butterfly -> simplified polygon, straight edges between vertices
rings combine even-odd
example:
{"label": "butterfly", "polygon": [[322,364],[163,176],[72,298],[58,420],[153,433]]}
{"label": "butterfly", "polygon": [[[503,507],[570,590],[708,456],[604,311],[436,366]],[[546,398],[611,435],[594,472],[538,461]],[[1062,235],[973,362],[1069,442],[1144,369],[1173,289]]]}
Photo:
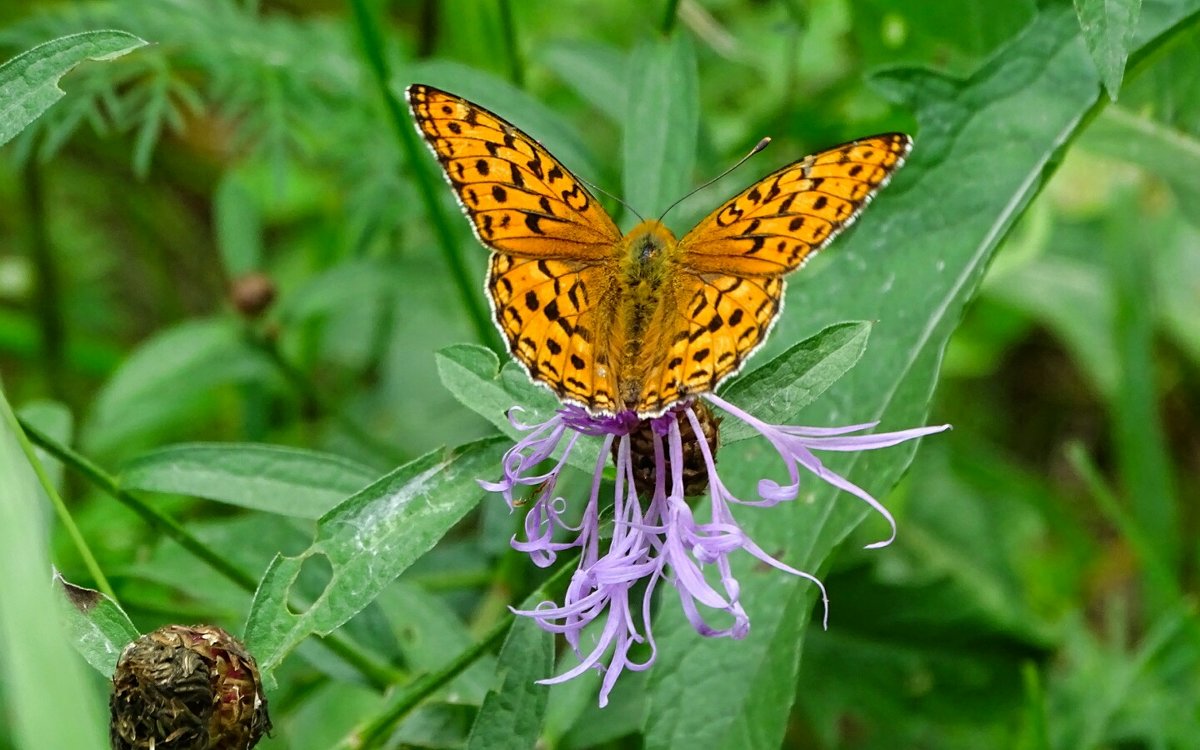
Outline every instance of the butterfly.
{"label": "butterfly", "polygon": [[763,343],[782,309],[785,275],[797,269],[850,224],[904,162],[913,140],[902,132],[874,135],[824,150],[776,170],[726,202],[678,240],[659,220],[644,221],[624,235],[589,190],[537,141],[491,111],[458,96],[427,85],[412,84],[405,94],[418,131],[432,150],[480,242],[492,250],[486,285],[494,319],[512,354],[534,380],[550,388],[562,401],[582,406],[595,416],[632,411],[642,418],[654,417],[691,398],[713,391],[740,368]]}

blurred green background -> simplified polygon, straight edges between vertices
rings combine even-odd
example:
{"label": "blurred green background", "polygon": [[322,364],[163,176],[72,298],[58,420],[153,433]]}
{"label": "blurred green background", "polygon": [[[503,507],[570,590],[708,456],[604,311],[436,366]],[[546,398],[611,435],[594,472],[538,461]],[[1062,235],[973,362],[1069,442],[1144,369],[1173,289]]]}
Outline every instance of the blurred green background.
{"label": "blurred green background", "polygon": [[[61,82],[68,95],[0,152],[0,370],[6,395],[27,419],[112,470],[149,449],[185,440],[264,442],[330,451],[380,473],[442,444],[456,445],[494,431],[442,387],[433,353],[455,342],[483,342],[450,259],[441,252],[409,156],[371,67],[369,50],[383,53],[393,95],[411,80],[429,81],[520,120],[576,173],[615,193],[622,188],[622,121],[636,44],[666,30],[689,39],[697,59],[700,124],[695,173],[677,176],[685,190],[718,173],[766,134],[775,142],[732,180],[738,184],[821,147],[890,128],[922,132],[911,110],[888,101],[870,81],[877,68],[926,67],[948,80],[971,75],[1057,3],[974,0],[714,0],[650,3],[457,0],[377,3],[112,0],[106,3],[34,2],[0,6],[0,51],[5,59],[58,35],[117,27],[155,43],[112,62],[84,64]],[[1200,622],[1196,619],[1200,478],[1200,27],[1191,11],[1162,42],[1133,55],[1114,103],[1103,93],[1079,130],[1047,163],[1045,184],[1006,235],[944,358],[928,422],[952,422],[951,439],[928,439],[890,501],[902,531],[896,544],[880,553],[856,551],[879,534],[874,524],[841,548],[824,579],[837,601],[829,631],[810,628],[784,744],[796,748],[1191,748],[1200,746]],[[214,621],[239,630],[246,597],[70,472],[61,479],[73,515],[134,621],[143,631],[167,622]],[[317,656],[282,673],[271,703],[279,732],[262,747],[328,748],[380,700]],[[507,521],[492,521],[499,537],[459,533],[418,566],[416,601],[434,594],[466,634],[495,607],[494,568],[506,564]],[[256,538],[240,552],[248,569],[261,571],[274,552],[304,549],[312,527],[166,494],[156,503],[207,541]],[[549,747],[642,747],[638,719],[630,710],[597,716],[588,696],[553,705]],[[470,713],[448,702],[411,720],[394,746],[460,747]],[[485,261],[445,191],[441,198],[473,290],[481,290]],[[92,586],[74,545],[56,526],[51,559],[69,581]],[[682,229],[734,188],[728,182],[687,202],[671,221]],[[369,612],[353,622],[361,633],[384,627]],[[1159,14],[1169,3],[1112,3]],[[986,119],[977,102],[957,100],[957,108]],[[380,47],[363,41],[364,26],[379,32]],[[1012,122],[1012,143],[1021,144],[1023,123]],[[821,263],[837,263],[837,243]]]}

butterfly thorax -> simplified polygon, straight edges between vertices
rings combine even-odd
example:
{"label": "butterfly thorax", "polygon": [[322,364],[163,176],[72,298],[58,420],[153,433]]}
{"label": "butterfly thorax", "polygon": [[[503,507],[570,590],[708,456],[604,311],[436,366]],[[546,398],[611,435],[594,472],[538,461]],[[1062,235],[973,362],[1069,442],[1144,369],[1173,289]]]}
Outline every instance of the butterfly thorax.
{"label": "butterfly thorax", "polygon": [[626,376],[619,385],[623,400],[628,404],[636,404],[644,383],[641,373],[654,357],[652,352],[645,352],[647,332],[663,304],[664,298],[674,274],[678,243],[673,233],[657,220],[646,220],[634,227],[621,241],[619,259],[623,293],[619,308],[618,320],[624,342],[625,372]]}

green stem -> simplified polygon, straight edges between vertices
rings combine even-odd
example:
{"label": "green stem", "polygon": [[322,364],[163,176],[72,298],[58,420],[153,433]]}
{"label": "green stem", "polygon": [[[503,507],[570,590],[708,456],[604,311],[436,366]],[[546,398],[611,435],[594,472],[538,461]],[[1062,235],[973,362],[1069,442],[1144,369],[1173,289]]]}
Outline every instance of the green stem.
{"label": "green stem", "polygon": [[498,0],[500,19],[509,66],[511,79],[517,87],[523,88],[525,81],[524,62],[516,36],[516,30],[511,0]]}
{"label": "green stem", "polygon": [[[498,646],[515,621],[516,615],[509,613],[495,624],[480,640],[459,654],[438,671],[421,677],[399,692],[377,716],[355,730],[336,747],[342,750],[364,750],[379,747],[390,737],[395,726],[423,701],[436,691],[447,684],[464,671],[480,657]],[[570,578],[578,562],[578,557],[568,560],[564,560],[560,568],[529,597],[533,602],[549,598],[548,592],[556,590]]]}
{"label": "green stem", "polygon": [[[214,570],[247,592],[256,592],[258,582],[254,577],[232,564],[193,535],[174,519],[120,487],[118,480],[82,455],[55,440],[24,420],[17,419],[19,425],[32,442],[47,451],[139,516],[153,529],[170,538]],[[333,633],[320,639],[321,643],[355,669],[376,689],[384,690],[402,679],[402,675],[389,667],[377,664],[366,651],[339,633]]]}
{"label": "green stem", "polygon": [[509,617],[497,623],[481,640],[464,650],[437,672],[421,676],[396,694],[380,714],[342,741],[340,748],[354,748],[358,750],[379,747],[390,737],[395,726],[429,696],[452,680],[468,668],[479,658],[499,645],[510,627],[514,616]]}
{"label": "green stem", "polygon": [[266,355],[307,404],[311,405],[317,416],[327,416],[334,420],[338,427],[359,443],[380,456],[391,465],[403,464],[407,459],[390,444],[373,435],[354,420],[331,405],[303,372],[284,357],[274,339],[251,333],[249,337],[250,343]]}
{"label": "green stem", "polygon": [[11,429],[51,503],[60,522],[66,530],[95,584],[100,591],[116,601],[116,595],[82,534],[75,523],[73,518],[33,448],[27,433],[28,428],[13,412],[6,398],[0,392],[0,411],[4,420]]}
{"label": "green stem", "polygon": [[[1164,233],[1160,222],[1130,219],[1130,212],[1123,212],[1109,223],[1108,266],[1116,304],[1114,335],[1120,366],[1118,386],[1110,406],[1113,419],[1113,438],[1121,480],[1139,528],[1157,544],[1158,554],[1169,568],[1175,568],[1181,557],[1182,541],[1179,536],[1179,508],[1167,442],[1158,413],[1157,370],[1154,359],[1155,298],[1149,262]],[[1120,205],[1134,205],[1139,197],[1128,190],[1120,194]]]}
{"label": "green stem", "polygon": [[662,20],[661,32],[665,35],[670,35],[674,29],[677,19],[677,11],[679,0],[667,0],[664,10],[664,14]]}
{"label": "green stem", "polygon": [[504,351],[483,299],[472,279],[467,262],[440,200],[443,188],[427,163],[420,140],[406,111],[390,88],[391,76],[384,53],[382,35],[364,0],[350,0],[363,49],[377,89],[385,104],[403,153],[416,181],[439,248],[449,269],[462,305],[467,312],[476,333],[477,341],[501,355]]}
{"label": "green stem", "polygon": [[1155,591],[1161,600],[1178,601],[1184,596],[1182,590],[1159,552],[1159,548],[1123,507],[1092,462],[1084,447],[1078,443],[1070,443],[1066,449],[1066,456],[1075,473],[1081,478],[1099,509],[1127,541],[1144,569],[1147,587]]}
{"label": "green stem", "polygon": [[63,375],[65,332],[58,279],[58,270],[48,236],[41,167],[32,155],[26,162],[22,170],[31,260],[35,273],[34,311],[39,324],[41,343],[40,352],[50,393],[57,400],[66,401],[67,392]]}

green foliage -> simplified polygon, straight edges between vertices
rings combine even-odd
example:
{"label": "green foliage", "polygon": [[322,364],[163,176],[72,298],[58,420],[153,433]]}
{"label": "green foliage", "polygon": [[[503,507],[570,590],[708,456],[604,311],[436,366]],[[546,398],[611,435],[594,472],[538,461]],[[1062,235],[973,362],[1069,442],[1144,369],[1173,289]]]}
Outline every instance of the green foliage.
{"label": "green foliage", "polygon": [[[22,407],[0,430],[0,602],[0,698],[14,731],[0,733],[0,749],[102,746],[104,679],[125,640],[165,623],[210,621],[244,635],[268,675],[275,736],[261,747],[825,748],[1190,748],[1200,734],[1200,621],[1194,612],[1200,410],[1200,39],[1197,0],[704,2],[588,5],[510,2],[287,4],[287,11],[236,0],[30,4],[0,13],[1,154],[0,357],[4,400]],[[818,148],[872,132],[909,130],[917,141],[909,162],[850,232],[790,281],[786,307],[768,343],[721,395],[767,421],[829,426],[880,420],[882,430],[950,421],[956,429],[916,447],[820,458],[889,504],[900,528],[892,547],[860,552],[883,528],[854,497],[812,484],[796,503],[738,509],[738,522],[765,551],[824,578],[831,599],[829,630],[811,626],[816,588],[746,557],[733,564],[753,629],[745,641],[700,638],[662,584],[653,614],[656,662],[648,672],[623,674],[607,709],[595,707],[596,672],[551,688],[534,684],[577,663],[553,639],[507,609],[560,598],[570,560],[543,573],[507,547],[523,518],[476,484],[496,477],[519,422],[545,420],[557,401],[498,350],[481,286],[486,260],[407,120],[402,91],[415,80],[448,89],[498,112],[537,138],[580,177],[618,192],[636,213],[652,218],[770,134],[773,145],[732,176],[688,198],[666,218],[680,232],[754,177]],[[722,426],[721,477],[739,495],[781,472],[771,447],[729,417]],[[600,445],[586,442],[558,483],[570,516],[588,492]],[[606,198],[626,230],[637,218]]]}

